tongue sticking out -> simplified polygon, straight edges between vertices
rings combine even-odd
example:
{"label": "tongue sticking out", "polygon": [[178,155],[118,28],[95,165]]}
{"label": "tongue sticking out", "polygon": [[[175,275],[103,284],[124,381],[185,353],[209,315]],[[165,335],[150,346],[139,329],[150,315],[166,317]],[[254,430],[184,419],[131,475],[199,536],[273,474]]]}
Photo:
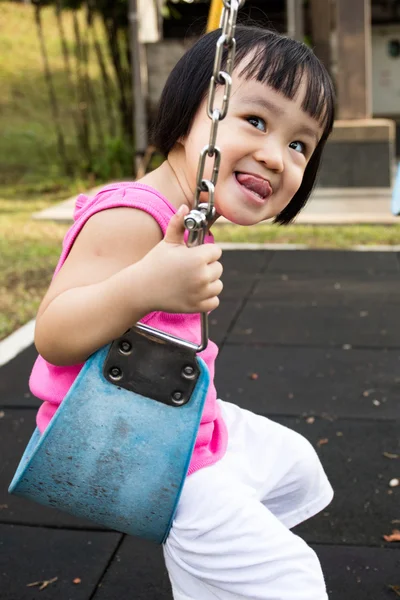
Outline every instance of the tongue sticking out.
{"label": "tongue sticking out", "polygon": [[271,187],[268,181],[264,180],[253,175],[242,173],[236,173],[236,177],[238,182],[243,186],[250,190],[250,191],[254,192],[262,198],[266,198],[272,192]]}

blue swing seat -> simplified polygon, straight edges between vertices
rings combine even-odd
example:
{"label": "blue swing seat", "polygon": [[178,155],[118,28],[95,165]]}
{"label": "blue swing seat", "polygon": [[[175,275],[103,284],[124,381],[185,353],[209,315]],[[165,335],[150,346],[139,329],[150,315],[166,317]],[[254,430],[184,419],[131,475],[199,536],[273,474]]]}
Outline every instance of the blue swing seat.
{"label": "blue swing seat", "polygon": [[209,374],[203,359],[195,358],[200,372],[189,401],[181,406],[171,406],[117,386],[104,377],[103,366],[110,348],[108,344],[89,358],[43,435],[36,429],[26,449],[9,488],[9,492],[93,521],[111,529],[163,543],[168,535],[190,462],[209,384]]}

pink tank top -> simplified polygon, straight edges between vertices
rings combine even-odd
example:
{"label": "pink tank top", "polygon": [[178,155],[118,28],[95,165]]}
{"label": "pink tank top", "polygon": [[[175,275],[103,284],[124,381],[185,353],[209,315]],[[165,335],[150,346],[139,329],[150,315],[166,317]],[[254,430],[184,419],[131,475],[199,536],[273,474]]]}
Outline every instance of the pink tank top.
{"label": "pink tank top", "polygon": [[[163,196],[151,187],[138,183],[117,183],[104,187],[93,199],[81,194],[77,199],[74,215],[74,223],[64,238],[62,254],[55,270],[54,277],[58,272],[66,259],[77,236],[89,218],[99,211],[117,207],[129,207],[145,211],[157,221],[164,236],[170,219],[176,210]],[[228,437],[228,433],[219,408],[214,381],[215,362],[219,348],[210,340],[206,349],[199,354],[207,365],[210,375],[210,384],[202,416],[199,430],[188,474],[188,476],[201,468],[214,464],[225,454]],[[52,365],[39,355],[34,365],[29,382],[31,392],[43,402],[37,414],[37,425],[40,431],[44,431],[81,369],[83,365],[61,366]],[[172,314],[161,312],[152,312],[142,319],[143,323],[198,344],[201,338],[200,319],[198,314]],[[213,235],[207,235],[204,243],[213,243]]]}

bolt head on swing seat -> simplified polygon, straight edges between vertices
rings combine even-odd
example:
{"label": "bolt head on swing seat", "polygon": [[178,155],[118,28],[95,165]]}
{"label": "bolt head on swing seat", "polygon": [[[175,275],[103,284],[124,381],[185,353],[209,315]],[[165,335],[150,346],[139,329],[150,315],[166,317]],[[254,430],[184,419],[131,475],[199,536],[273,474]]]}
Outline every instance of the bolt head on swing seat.
{"label": "bolt head on swing seat", "polygon": [[199,373],[189,400],[183,405],[166,404],[111,383],[104,377],[103,368],[111,346],[106,346],[89,358],[43,435],[36,429],[25,451],[9,489],[10,493],[31,499],[48,506],[55,507],[82,518],[86,518],[109,528],[162,543],[167,537],[186,476],[195,442],[209,383],[209,376],[206,364],[196,357]]}

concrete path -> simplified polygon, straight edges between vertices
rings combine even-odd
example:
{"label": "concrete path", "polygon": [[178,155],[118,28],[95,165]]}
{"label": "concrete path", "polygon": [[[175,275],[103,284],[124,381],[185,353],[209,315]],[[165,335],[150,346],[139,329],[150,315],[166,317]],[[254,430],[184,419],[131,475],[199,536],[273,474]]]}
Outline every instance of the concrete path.
{"label": "concrete path", "polygon": [[[211,315],[211,336],[220,346],[216,383],[221,398],[270,417],[304,434],[315,447],[335,490],[334,502],[321,513],[295,530],[316,550],[322,563],[331,600],[396,600],[400,584],[400,543],[386,543],[382,537],[400,528],[400,488],[395,481],[400,475],[399,421],[400,345],[400,279],[399,254],[394,252],[311,251],[224,251],[224,290],[220,308]],[[7,487],[33,429],[38,402],[28,391],[28,377],[36,355],[32,345],[0,368],[0,600],[172,600],[160,547],[97,526],[7,494]],[[50,582],[41,590],[36,582]]]}
{"label": "concrete path", "polygon": [[[360,223],[377,224],[392,224],[400,222],[399,217],[392,216],[391,209],[391,202],[392,190],[388,188],[317,188],[313,193],[310,200],[305,208],[295,221],[300,224],[356,224]],[[71,222],[76,197],[73,197],[57,205],[34,214],[33,218],[41,220],[50,220]],[[221,225],[228,222],[221,218],[216,224]],[[102,186],[88,192],[94,195]]]}

